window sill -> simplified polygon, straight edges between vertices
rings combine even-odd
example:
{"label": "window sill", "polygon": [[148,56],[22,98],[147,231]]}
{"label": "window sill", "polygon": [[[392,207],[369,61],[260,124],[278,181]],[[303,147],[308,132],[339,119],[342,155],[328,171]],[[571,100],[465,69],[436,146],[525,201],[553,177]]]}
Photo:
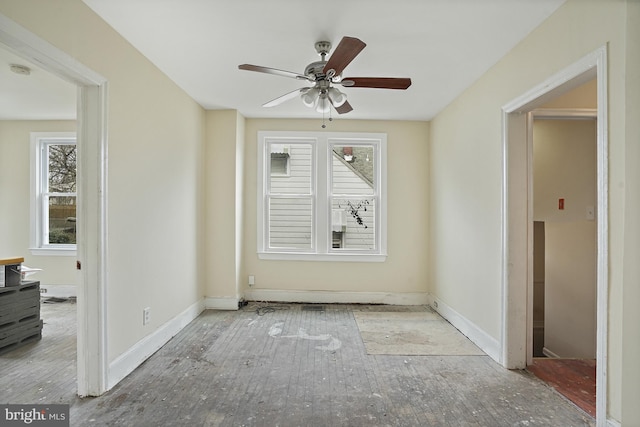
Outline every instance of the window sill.
{"label": "window sill", "polygon": [[386,262],[387,254],[363,254],[335,253],[323,254],[301,253],[279,252],[258,252],[259,259],[266,260],[308,261],[335,262]]}
{"label": "window sill", "polygon": [[30,248],[31,254],[35,256],[64,256],[75,257],[77,252],[76,248]]}

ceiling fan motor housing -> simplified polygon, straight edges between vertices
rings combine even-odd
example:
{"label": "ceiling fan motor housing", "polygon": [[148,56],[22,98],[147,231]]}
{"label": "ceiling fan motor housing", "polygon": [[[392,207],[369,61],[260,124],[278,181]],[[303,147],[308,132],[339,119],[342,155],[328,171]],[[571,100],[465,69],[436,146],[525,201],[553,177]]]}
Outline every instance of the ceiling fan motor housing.
{"label": "ceiling fan motor housing", "polygon": [[325,75],[323,70],[325,65],[328,61],[318,61],[310,64],[305,67],[304,74],[309,77],[316,81],[324,79]]}
{"label": "ceiling fan motor housing", "polygon": [[331,48],[331,43],[327,41],[319,41],[315,43],[315,49],[322,59],[319,61],[314,62],[310,64],[305,67],[304,75],[305,75],[316,81],[323,80],[327,77],[323,71],[325,66],[327,62],[325,59]]}

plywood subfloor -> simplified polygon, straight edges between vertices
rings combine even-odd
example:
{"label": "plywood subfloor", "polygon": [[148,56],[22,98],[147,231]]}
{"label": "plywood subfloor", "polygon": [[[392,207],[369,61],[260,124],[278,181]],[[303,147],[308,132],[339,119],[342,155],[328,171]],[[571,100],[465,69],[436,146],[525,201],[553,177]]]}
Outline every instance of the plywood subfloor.
{"label": "plywood subfloor", "polygon": [[592,416],[596,415],[596,361],[588,359],[567,359],[545,358],[534,358],[532,365],[528,366],[528,370],[541,379],[549,384],[559,392],[586,412]]}
{"label": "plywood subfloor", "polygon": [[442,355],[446,356],[461,355],[482,355],[486,354],[437,313],[431,310],[419,312],[353,312],[366,349],[367,354],[406,355]]}
{"label": "plywood subfloor", "polygon": [[[525,371],[510,371],[502,368],[487,356],[436,356],[368,355],[355,320],[357,313],[417,311],[426,311],[425,307],[397,307],[350,305],[326,305],[323,310],[302,310],[302,305],[288,304],[257,312],[253,305],[236,312],[206,311],[118,385],[101,397],[80,399],[68,396],[76,391],[69,384],[74,376],[64,372],[49,377],[59,391],[50,397],[57,403],[71,403],[71,425],[76,426],[373,426],[504,426],[529,425],[560,426],[593,426],[593,420],[533,375]],[[17,384],[9,394],[0,386],[0,402],[26,403],[38,395],[22,391]],[[44,383],[34,376],[21,377],[30,367],[13,365],[12,376],[26,389],[36,389]],[[0,358],[3,386],[7,384],[3,374],[9,365],[6,359]],[[41,363],[43,358],[32,357],[32,363]],[[23,397],[10,399],[15,394]]]}

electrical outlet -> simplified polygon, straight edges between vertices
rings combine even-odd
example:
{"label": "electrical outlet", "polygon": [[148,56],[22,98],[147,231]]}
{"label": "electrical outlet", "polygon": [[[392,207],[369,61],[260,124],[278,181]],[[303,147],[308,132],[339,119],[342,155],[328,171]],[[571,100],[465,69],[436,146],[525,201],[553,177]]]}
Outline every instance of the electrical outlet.
{"label": "electrical outlet", "polygon": [[438,302],[436,301],[434,301],[433,304],[435,308],[438,308]]}
{"label": "electrical outlet", "polygon": [[149,323],[150,319],[150,307],[148,307],[143,309],[143,325],[147,325]]}
{"label": "electrical outlet", "polygon": [[47,292],[47,288],[40,288],[40,293],[42,294],[46,294]]}
{"label": "electrical outlet", "polygon": [[255,276],[253,275],[249,275],[248,278],[248,285],[251,287],[255,285]]}

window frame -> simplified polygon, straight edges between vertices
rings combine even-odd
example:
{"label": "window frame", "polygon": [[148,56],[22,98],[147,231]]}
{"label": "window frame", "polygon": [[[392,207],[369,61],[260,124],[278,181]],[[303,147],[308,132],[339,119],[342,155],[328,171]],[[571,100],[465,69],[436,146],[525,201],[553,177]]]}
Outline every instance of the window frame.
{"label": "window frame", "polygon": [[[48,156],[46,148],[50,145],[77,145],[77,137],[75,132],[32,132],[30,136],[31,144],[31,168],[30,221],[30,251],[32,255],[57,256],[76,256],[77,250],[77,244],[68,244],[48,243],[46,234],[48,229],[48,210],[45,205],[45,197],[48,186]],[[73,195],[76,199],[76,207],[78,194],[77,189]],[[73,193],[60,193],[66,195],[70,195]]]}
{"label": "window frame", "polygon": [[[259,131],[257,145],[257,252],[259,259],[274,260],[384,262],[387,257],[387,196],[386,192],[387,166],[387,135],[383,133],[318,132],[278,131]],[[332,151],[334,145],[342,146],[346,144],[353,146],[362,145],[373,146],[376,160],[374,176],[375,222],[375,249],[368,250],[341,248],[335,250],[332,246],[332,231],[331,222],[332,214],[331,195]],[[285,144],[304,143],[312,145],[311,183],[312,215],[312,240],[310,249],[295,249],[269,248],[269,212],[270,152],[269,143],[276,144]]]}

